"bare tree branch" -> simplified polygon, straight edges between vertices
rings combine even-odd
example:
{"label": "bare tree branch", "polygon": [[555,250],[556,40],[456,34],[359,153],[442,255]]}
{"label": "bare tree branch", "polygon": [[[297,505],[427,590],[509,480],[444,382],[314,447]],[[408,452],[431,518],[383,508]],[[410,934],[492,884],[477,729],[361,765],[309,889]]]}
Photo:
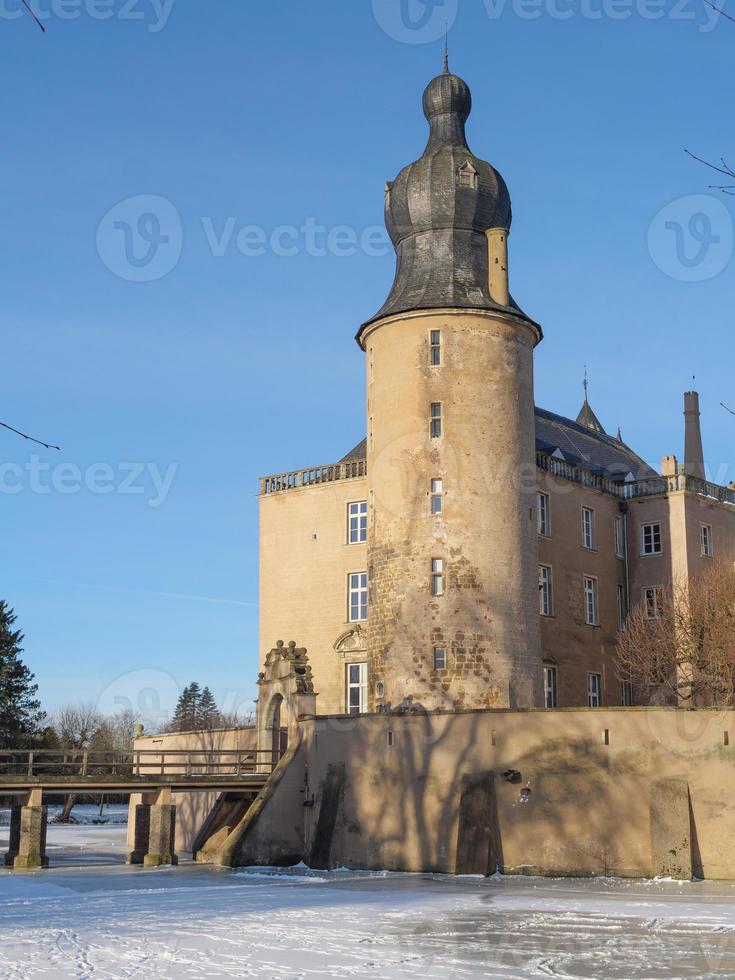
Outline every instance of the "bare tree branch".
{"label": "bare tree branch", "polygon": [[724,17],[730,21],[735,23],[735,17],[732,16],[726,13],[711,0],[704,0],[705,3]]}
{"label": "bare tree branch", "polygon": [[[713,170],[724,175],[735,179],[735,172],[727,163],[724,158],[721,158],[722,167],[718,166],[696,155],[687,149],[684,150],[691,158]],[[709,185],[710,189],[717,189],[728,195],[735,195],[735,184],[731,185]]]}
{"label": "bare tree branch", "polygon": [[18,435],[27,440],[42,446],[47,449],[54,449],[60,451],[60,447],[55,445],[48,444],[40,440],[34,438],[22,432],[3,422],[0,422],[0,426]]}

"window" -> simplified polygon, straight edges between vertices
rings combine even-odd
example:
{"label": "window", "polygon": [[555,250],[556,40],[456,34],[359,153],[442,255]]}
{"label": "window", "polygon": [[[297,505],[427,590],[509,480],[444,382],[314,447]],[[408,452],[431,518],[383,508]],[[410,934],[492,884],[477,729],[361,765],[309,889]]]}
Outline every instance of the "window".
{"label": "window", "polygon": [[433,647],[433,654],[434,670],[445,670],[447,666],[447,661],[446,648],[442,647]]}
{"label": "window", "polygon": [[368,354],[368,383],[371,384],[374,382],[374,355],[373,348],[370,346]]}
{"label": "window", "polygon": [[625,557],[624,522],[622,517],[616,516],[614,519],[614,532],[615,554],[617,558],[622,559],[626,558]]}
{"label": "window", "polygon": [[546,708],[556,708],[558,705],[557,690],[557,670],[556,666],[550,665],[544,665],[543,671],[544,681],[544,703]]}
{"label": "window", "polygon": [[431,480],[431,515],[439,515],[442,513],[443,505],[443,481],[438,479]]}
{"label": "window", "polygon": [[374,450],[374,436],[373,417],[371,416],[368,420],[368,445],[371,452]]}
{"label": "window", "polygon": [[596,578],[590,577],[585,577],[584,582],[585,612],[585,621],[587,625],[598,626],[598,582]]}
{"label": "window", "polygon": [[551,532],[550,521],[550,498],[548,494],[540,492],[537,495],[537,519],[538,533],[543,536],[549,537]]}
{"label": "window", "polygon": [[367,664],[362,662],[357,664],[347,664],[346,669],[346,702],[347,712],[352,715],[360,714],[367,712]]}
{"label": "window", "polygon": [[431,403],[431,409],[430,430],[431,438],[439,438],[442,434],[442,403]]}
{"label": "window", "polygon": [[367,501],[361,501],[348,504],[348,543],[352,544],[365,543],[367,539]]}
{"label": "window", "polygon": [[598,673],[590,673],[588,676],[588,682],[587,686],[588,694],[588,706],[591,708],[599,708],[602,704],[602,675]]}
{"label": "window", "polygon": [[431,590],[433,596],[442,596],[444,593],[444,575],[443,560],[434,558],[432,561],[432,567]]}
{"label": "window", "polygon": [[661,612],[661,604],[662,590],[660,586],[646,587],[642,590],[643,594],[643,602],[646,618],[652,620],[660,618]]}
{"label": "window", "polygon": [[430,364],[433,366],[437,366],[441,365],[441,330],[432,330],[430,333]]}
{"label": "window", "polygon": [[594,550],[596,546],[595,539],[595,512],[592,508],[582,507],[582,543],[583,547],[589,550]]}
{"label": "window", "polygon": [[708,525],[701,525],[701,553],[703,557],[713,558],[713,548],[712,527]]}
{"label": "window", "polygon": [[628,681],[621,681],[621,704],[628,707],[634,705],[634,691],[632,682]]}
{"label": "window", "polygon": [[617,603],[618,625],[618,630],[621,631],[624,629],[626,617],[626,599],[624,586],[619,584],[617,587]]}
{"label": "window", "polygon": [[460,187],[473,188],[477,188],[478,184],[478,173],[470,161],[465,161],[459,168],[457,172],[458,178],[458,183]]}
{"label": "window", "polygon": [[552,602],[552,575],[551,568],[540,564],[539,569],[539,611],[542,616],[551,616],[553,611]]}
{"label": "window", "polygon": [[641,552],[642,556],[658,555],[662,554],[661,524],[657,522],[655,523],[643,524],[641,528]]}
{"label": "window", "polygon": [[349,574],[349,622],[362,622],[367,620],[368,591],[367,576],[366,572]]}

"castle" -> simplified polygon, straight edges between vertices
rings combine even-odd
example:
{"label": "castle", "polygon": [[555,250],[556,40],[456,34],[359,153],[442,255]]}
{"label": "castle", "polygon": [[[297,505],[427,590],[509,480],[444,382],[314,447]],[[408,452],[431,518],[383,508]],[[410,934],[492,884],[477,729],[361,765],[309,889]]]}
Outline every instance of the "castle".
{"label": "castle", "polygon": [[534,406],[533,351],[543,338],[541,327],[521,309],[509,292],[507,257],[512,203],[502,175],[469,149],[464,129],[471,110],[471,90],[448,68],[427,86],[422,102],[431,133],[422,157],[385,186],[385,221],[398,256],[395,282],[383,308],[360,327],[356,339],[365,356],[367,379],[367,437],[339,462],[263,478],[260,497],[260,651],[270,650],[276,637],[296,637],[308,649],[320,714],[354,714],[416,708],[447,711],[495,708],[630,706],[639,695],[615,670],[617,634],[633,604],[640,603],[655,617],[658,591],[678,577],[689,578],[714,558],[735,557],[735,491],[706,481],[696,392],[686,393],[684,463],[666,455],[657,473],[617,436],[607,435],[586,398],[576,421]]}

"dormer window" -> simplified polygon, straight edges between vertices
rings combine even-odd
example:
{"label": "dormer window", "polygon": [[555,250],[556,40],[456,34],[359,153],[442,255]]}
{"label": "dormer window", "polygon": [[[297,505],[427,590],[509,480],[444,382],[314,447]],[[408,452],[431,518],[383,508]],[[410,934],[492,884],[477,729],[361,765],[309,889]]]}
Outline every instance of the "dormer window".
{"label": "dormer window", "polygon": [[470,161],[466,161],[458,170],[458,182],[459,186],[473,189],[477,189],[478,185],[478,173]]}

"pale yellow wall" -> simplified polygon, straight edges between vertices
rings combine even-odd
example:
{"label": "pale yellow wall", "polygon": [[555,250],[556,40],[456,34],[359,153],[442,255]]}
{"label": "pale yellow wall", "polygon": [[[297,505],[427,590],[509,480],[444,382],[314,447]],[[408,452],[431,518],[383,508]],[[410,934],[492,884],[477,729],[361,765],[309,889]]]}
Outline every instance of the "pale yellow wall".
{"label": "pale yellow wall", "polygon": [[363,477],[260,496],[260,662],[278,640],[293,641],[307,649],[314,676],[320,712],[339,712],[345,710],[345,663],[366,658],[338,652],[334,647],[340,636],[354,627],[348,621],[348,574],[367,570],[367,548],[364,544],[348,545],[348,503],[367,499],[367,481]]}
{"label": "pale yellow wall", "polygon": [[[368,630],[371,706],[381,703],[375,685],[384,684],[384,704],[396,707],[407,698],[430,709],[538,704],[541,678],[535,512],[535,445],[533,389],[533,349],[539,334],[527,324],[510,317],[458,311],[392,316],[371,326],[361,337],[367,353],[368,481],[372,502],[369,542],[370,603]],[[430,483],[434,478],[444,480],[444,509],[440,518],[430,513]],[[431,562],[436,557],[444,562],[445,595],[431,595]],[[442,331],[442,364],[433,367],[430,360],[430,331]],[[442,437],[430,438],[430,409],[432,403],[442,403]],[[432,651],[436,645],[447,649],[447,670],[434,670]]]}
{"label": "pale yellow wall", "polygon": [[[329,768],[345,767],[344,791],[331,858],[333,866],[454,872],[459,803],[463,778],[495,772],[502,859],[507,871],[648,876],[652,873],[650,806],[654,782],[669,777],[688,781],[696,836],[694,863],[707,878],[735,878],[735,853],[730,845],[735,833],[735,797],[731,789],[735,763],[735,712],[619,708],[581,711],[473,712],[427,716],[364,716],[346,725],[343,719],[321,719],[304,725],[310,791],[316,793],[316,805],[305,818],[307,855],[319,817],[322,783]],[[277,822],[279,809],[287,812],[287,801],[275,799],[270,818]],[[521,783],[507,783],[502,777],[507,770],[520,771]],[[519,799],[524,786],[531,790],[527,804]],[[393,746],[388,746],[388,731],[393,732]]]}
{"label": "pale yellow wall", "polygon": [[[539,489],[547,493],[550,501],[551,537],[539,536],[539,562],[552,568],[553,598],[553,617],[540,617],[543,659],[558,665],[558,707],[579,707],[587,705],[587,676],[590,672],[603,674],[603,704],[618,707],[621,703],[621,687],[615,667],[615,652],[618,630],[618,585],[625,585],[625,562],[615,557],[614,518],[620,515],[618,498],[552,476],[539,470]],[[587,575],[598,579],[599,627],[585,624],[584,591],[583,580]],[[596,547],[593,552],[582,546],[582,507],[594,509],[596,519]]]}

